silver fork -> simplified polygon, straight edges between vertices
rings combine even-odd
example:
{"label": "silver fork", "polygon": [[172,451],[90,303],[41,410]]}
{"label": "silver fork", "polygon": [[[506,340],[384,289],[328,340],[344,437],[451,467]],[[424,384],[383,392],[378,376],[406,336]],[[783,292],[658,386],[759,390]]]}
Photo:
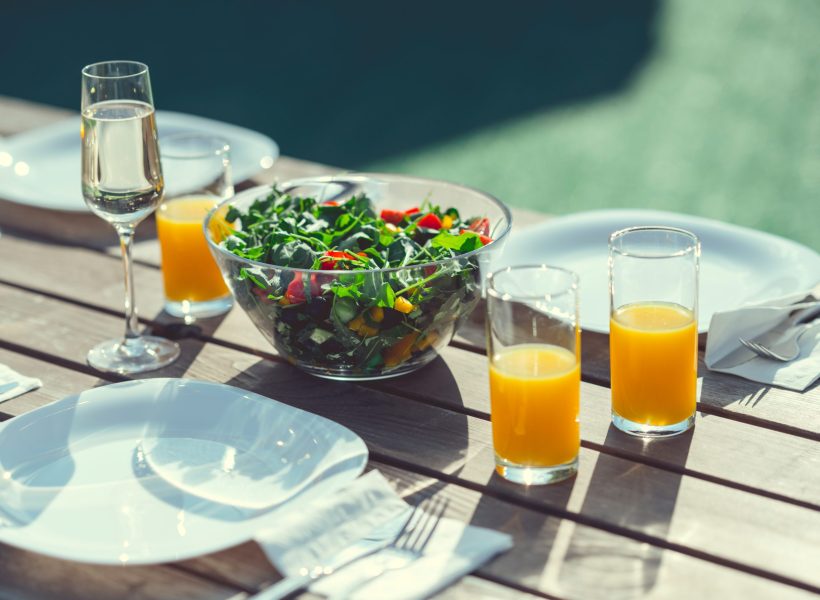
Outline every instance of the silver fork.
{"label": "silver fork", "polygon": [[447,507],[447,501],[434,496],[415,506],[410,516],[391,544],[387,546],[376,554],[364,559],[373,564],[368,564],[357,577],[346,583],[342,589],[334,591],[328,600],[343,600],[366,583],[369,583],[390,571],[400,569],[421,557],[430,541]]}
{"label": "silver fork", "polygon": [[744,346],[761,357],[783,362],[791,361],[798,356],[799,352],[798,340],[810,328],[815,324],[813,320],[820,312],[820,302],[807,308],[797,311],[785,321],[773,330],[753,339],[738,338],[739,342]]}

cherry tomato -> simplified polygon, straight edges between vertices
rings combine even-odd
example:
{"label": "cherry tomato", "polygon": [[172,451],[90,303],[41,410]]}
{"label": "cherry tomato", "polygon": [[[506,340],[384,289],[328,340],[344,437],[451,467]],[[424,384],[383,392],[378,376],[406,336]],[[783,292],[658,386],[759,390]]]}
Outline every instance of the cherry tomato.
{"label": "cherry tomato", "polygon": [[[350,254],[344,251],[327,251],[324,256],[334,259],[340,259],[355,260],[356,256]],[[323,260],[320,265],[320,269],[325,270],[335,270],[340,260]]]}
{"label": "cherry tomato", "polygon": [[433,213],[428,213],[421,218],[417,223],[419,227],[440,230],[442,226],[442,221],[438,216]]}
{"label": "cherry tomato", "polygon": [[402,221],[406,214],[402,211],[390,209],[383,209],[380,214],[380,218],[387,223],[390,223],[396,225]]}
{"label": "cherry tomato", "polygon": [[483,218],[474,220],[469,226],[468,229],[484,236],[489,236],[490,226],[489,219],[485,217]]}

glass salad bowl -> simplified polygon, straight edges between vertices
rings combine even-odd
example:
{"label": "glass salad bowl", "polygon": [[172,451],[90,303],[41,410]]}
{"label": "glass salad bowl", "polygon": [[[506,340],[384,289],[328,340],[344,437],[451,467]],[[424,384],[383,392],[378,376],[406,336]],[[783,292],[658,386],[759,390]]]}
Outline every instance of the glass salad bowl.
{"label": "glass salad bowl", "polygon": [[208,215],[203,226],[209,247],[234,298],[279,354],[304,371],[321,377],[346,380],[387,378],[414,371],[434,359],[479,301],[491,254],[501,248],[511,228],[510,210],[493,196],[461,185],[409,176],[385,174],[357,174],[292,180],[277,187],[262,186],[246,190],[216,206]]}

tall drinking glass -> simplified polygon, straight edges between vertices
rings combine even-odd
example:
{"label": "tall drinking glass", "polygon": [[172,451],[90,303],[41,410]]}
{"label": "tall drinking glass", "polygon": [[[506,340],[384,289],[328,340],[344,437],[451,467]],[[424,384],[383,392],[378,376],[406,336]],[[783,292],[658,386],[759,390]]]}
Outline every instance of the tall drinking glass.
{"label": "tall drinking glass", "polygon": [[182,133],[161,138],[163,170],[167,184],[166,198],[156,212],[157,232],[161,249],[166,312],[190,323],[197,319],[223,314],[232,307],[233,299],[207,245],[203,229],[203,223],[208,212],[219,202],[233,195],[234,191],[231,178],[230,147],[228,140],[216,136],[193,133]]}
{"label": "tall drinking glass", "polygon": [[610,353],[612,408],[612,422],[616,427],[629,434],[656,437],[672,436],[684,432],[694,424],[696,406],[698,279],[700,244],[698,238],[688,231],[665,227],[633,227],[611,234],[609,245],[610,295]]}
{"label": "tall drinking glass", "polygon": [[138,325],[131,260],[131,249],[135,227],[158,206],[163,197],[164,183],[160,164],[152,94],[147,65],[130,61],[112,61],[87,65],[82,72],[82,189],[85,202],[93,212],[113,225],[119,236],[124,265],[126,330],[123,338],[104,342],[91,349],[87,357],[88,363],[98,370],[128,374],[152,370],[168,365],[179,356],[179,346],[174,342],[154,336],[141,336],[137,330]]}
{"label": "tall drinking glass", "polygon": [[579,416],[580,382],[580,359],[578,313],[578,276],[574,273],[563,269],[543,266],[507,267],[488,276],[487,303],[487,334],[490,377],[491,421],[497,473],[510,481],[526,484],[545,484],[560,481],[576,473],[580,441]]}

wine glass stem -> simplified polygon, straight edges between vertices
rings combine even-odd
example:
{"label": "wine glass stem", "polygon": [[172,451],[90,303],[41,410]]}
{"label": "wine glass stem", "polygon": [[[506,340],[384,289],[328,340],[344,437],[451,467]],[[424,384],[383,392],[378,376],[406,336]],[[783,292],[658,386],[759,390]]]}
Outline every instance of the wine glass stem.
{"label": "wine glass stem", "polygon": [[125,340],[126,346],[131,341],[140,337],[138,330],[138,317],[135,302],[135,294],[133,278],[132,258],[131,253],[134,234],[134,228],[130,226],[117,226],[123,261],[125,284],[125,315],[126,319]]}

